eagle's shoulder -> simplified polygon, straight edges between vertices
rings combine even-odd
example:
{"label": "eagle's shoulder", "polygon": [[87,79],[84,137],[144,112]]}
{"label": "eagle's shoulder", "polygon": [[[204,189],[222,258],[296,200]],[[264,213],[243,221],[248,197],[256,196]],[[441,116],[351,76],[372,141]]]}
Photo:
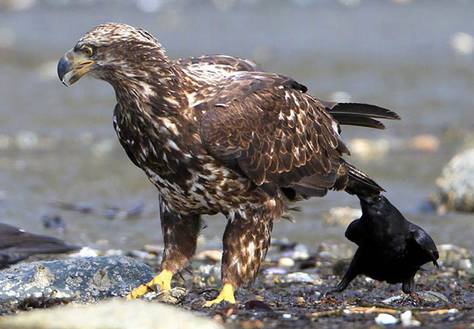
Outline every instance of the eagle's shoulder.
{"label": "eagle's shoulder", "polygon": [[224,70],[226,72],[251,71],[255,71],[258,69],[257,64],[249,60],[231,56],[225,55],[203,55],[205,56],[182,58],[175,60],[175,64],[189,70],[202,70],[211,69],[211,68]]}

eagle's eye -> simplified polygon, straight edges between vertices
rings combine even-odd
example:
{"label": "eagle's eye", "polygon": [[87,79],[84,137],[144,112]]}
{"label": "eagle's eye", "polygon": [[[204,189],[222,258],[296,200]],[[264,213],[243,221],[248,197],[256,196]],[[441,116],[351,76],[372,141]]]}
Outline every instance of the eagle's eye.
{"label": "eagle's eye", "polygon": [[89,45],[83,44],[85,45],[79,45],[75,47],[74,51],[81,52],[85,54],[86,56],[91,57],[94,55],[95,51],[95,47],[91,46],[93,45]]}

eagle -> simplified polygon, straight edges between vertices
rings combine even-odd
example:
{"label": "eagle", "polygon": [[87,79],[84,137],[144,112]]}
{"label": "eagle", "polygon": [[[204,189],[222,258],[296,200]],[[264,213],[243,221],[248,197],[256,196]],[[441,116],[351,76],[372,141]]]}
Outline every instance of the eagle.
{"label": "eagle", "polygon": [[163,291],[170,289],[172,277],[184,267],[195,252],[197,239],[202,227],[201,216],[221,213],[228,219],[224,234],[221,270],[222,287],[217,297],[203,306],[211,306],[224,302],[235,303],[234,293],[238,287],[253,282],[269,246],[274,221],[289,214],[295,201],[323,196],[330,190],[342,190],[355,195],[378,195],[383,189],[372,179],[344,159],[350,152],[341,139],[341,124],[383,129],[382,119],[400,119],[397,114],[387,109],[368,104],[325,102],[307,93],[307,87],[284,75],[261,71],[252,61],[224,55],[212,55],[173,60],[168,57],[157,39],[144,29],[118,23],[106,23],[97,26],[80,38],[73,48],[65,53],[58,63],[58,77],[67,87],[86,75],[108,82],[114,88],[117,103],[113,115],[113,125],[120,142],[131,161],[143,171],[159,192],[160,216],[164,247],[160,273],[152,280],[132,290],[127,297],[136,299],[158,286]]}

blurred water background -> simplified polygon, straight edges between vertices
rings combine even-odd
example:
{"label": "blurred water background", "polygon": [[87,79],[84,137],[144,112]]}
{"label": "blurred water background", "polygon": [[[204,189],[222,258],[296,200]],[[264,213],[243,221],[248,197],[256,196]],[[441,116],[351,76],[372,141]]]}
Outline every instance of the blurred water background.
{"label": "blurred water background", "polygon": [[[140,171],[132,165],[119,145],[112,127],[113,91],[109,84],[85,78],[71,88],[62,87],[56,76],[56,61],[84,33],[101,22],[114,21],[144,27],[157,37],[172,57],[220,53],[253,59],[265,69],[285,74],[308,86],[312,94],[324,99],[343,99],[380,105],[397,111],[404,119],[399,122],[387,122],[387,131],[376,131],[360,128],[344,127],[343,136],[355,150],[351,160],[386,188],[388,197],[411,219],[426,228],[438,243],[454,243],[474,250],[474,215],[454,213],[439,215],[427,206],[428,196],[436,189],[435,180],[448,160],[465,146],[474,127],[473,89],[474,85],[474,1],[463,0],[339,0],[221,0],[167,0],[106,1],[86,0],[0,0],[0,220],[33,231],[56,235],[69,241],[104,248],[130,249],[161,242],[156,192]],[[322,219],[330,208],[344,206],[359,207],[356,199],[344,193],[334,191],[323,198],[303,203],[303,212],[295,215],[296,224],[285,221],[275,224],[274,237],[301,241],[314,247],[323,242],[343,242],[345,226],[326,224]],[[208,218],[204,237],[218,246],[225,224],[224,217]],[[76,203],[94,209],[89,213],[62,211],[50,204],[56,200]],[[58,215],[65,221],[63,230],[45,229],[42,218]],[[115,209],[141,208],[145,209],[134,218],[123,218]]]}

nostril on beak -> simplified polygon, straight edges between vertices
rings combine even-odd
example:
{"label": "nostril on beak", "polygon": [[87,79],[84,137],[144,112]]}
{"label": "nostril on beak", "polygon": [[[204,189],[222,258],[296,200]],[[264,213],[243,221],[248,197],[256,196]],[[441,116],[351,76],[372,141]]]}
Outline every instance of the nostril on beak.
{"label": "nostril on beak", "polygon": [[61,81],[62,82],[64,83],[64,75],[70,71],[70,64],[66,57],[62,57],[59,61],[58,63],[57,70],[58,76]]}

